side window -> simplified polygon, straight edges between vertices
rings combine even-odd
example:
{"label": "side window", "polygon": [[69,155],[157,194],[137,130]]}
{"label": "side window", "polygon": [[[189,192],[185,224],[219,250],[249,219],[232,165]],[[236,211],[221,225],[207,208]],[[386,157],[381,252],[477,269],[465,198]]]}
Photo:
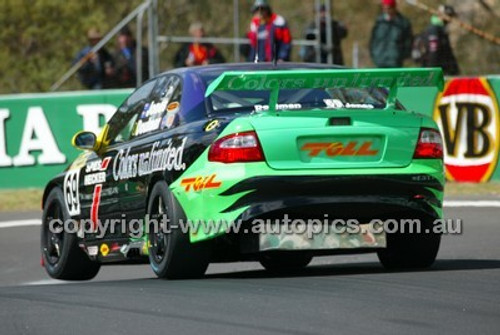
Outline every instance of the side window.
{"label": "side window", "polygon": [[144,106],[134,123],[131,138],[136,137],[162,130],[176,127],[179,123],[179,118],[178,113],[180,109],[180,101],[182,89],[181,78],[174,75],[166,75],[158,79],[150,98]]}
{"label": "side window", "polygon": [[108,123],[109,128],[106,141],[112,143],[120,142],[129,140],[134,130],[135,123],[140,112],[142,112],[146,104],[157,81],[158,80],[151,80],[140,87],[129,96],[112,117]]}

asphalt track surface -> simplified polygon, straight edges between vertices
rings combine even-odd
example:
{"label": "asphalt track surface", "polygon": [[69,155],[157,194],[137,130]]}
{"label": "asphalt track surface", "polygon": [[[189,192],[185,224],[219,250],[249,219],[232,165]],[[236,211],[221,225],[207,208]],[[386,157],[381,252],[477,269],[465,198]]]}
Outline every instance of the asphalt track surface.
{"label": "asphalt track surface", "polygon": [[[39,264],[39,226],[0,228],[0,334],[93,334],[97,335],[128,334],[395,334],[500,334],[500,207],[483,208],[463,207],[445,209],[446,217],[464,220],[464,231],[462,235],[444,236],[437,263],[430,270],[410,272],[384,272],[375,255],[349,256],[317,258],[312,265],[303,271],[285,276],[274,276],[264,271],[258,263],[236,263],[210,265],[206,278],[200,280],[170,281],[157,280],[148,266],[110,266],[102,268],[97,278],[89,282],[66,283],[50,280]],[[36,218],[40,213],[0,214],[0,221]]]}

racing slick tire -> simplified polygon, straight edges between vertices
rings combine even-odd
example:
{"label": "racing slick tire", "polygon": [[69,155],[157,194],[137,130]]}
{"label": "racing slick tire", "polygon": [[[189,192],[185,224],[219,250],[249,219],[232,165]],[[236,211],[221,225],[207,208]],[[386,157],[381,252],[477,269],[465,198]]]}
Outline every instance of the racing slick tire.
{"label": "racing slick tire", "polygon": [[301,269],[306,267],[312,260],[313,256],[307,253],[287,252],[275,252],[271,253],[266,253],[260,256],[259,261],[262,266],[268,271],[277,273],[293,271]]}
{"label": "racing slick tire", "polygon": [[[209,264],[211,253],[211,242],[204,242],[190,243],[189,232],[183,232],[179,223],[181,220],[186,223],[186,217],[180,205],[169,189],[167,183],[163,181],[159,181],[153,186],[148,203],[148,208],[147,212],[149,216],[148,244],[150,265],[155,273],[159,278],[170,279],[179,279],[198,278],[203,276]],[[164,214],[167,220],[161,219]]]}
{"label": "racing slick tire", "polygon": [[382,265],[388,270],[423,269],[432,266],[436,259],[439,250],[441,238],[441,234],[430,232],[422,232],[420,233],[395,233],[387,235],[387,248],[377,252],[378,257]]}
{"label": "racing slick tire", "polygon": [[[96,276],[100,268],[100,264],[91,260],[87,255],[78,245],[77,237],[75,233],[67,232],[62,224],[71,218],[66,207],[62,190],[58,188],[53,188],[48,196],[43,209],[41,233],[41,244],[42,262],[48,274],[54,279],[69,280],[90,280]],[[51,231],[49,224],[52,220],[59,220],[52,226],[61,232]]]}

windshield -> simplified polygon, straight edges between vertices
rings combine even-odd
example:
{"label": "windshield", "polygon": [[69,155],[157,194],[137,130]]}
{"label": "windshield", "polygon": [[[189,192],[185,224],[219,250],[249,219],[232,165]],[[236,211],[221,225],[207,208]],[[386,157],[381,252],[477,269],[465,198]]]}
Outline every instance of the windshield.
{"label": "windshield", "polygon": [[[279,91],[277,110],[325,109],[337,109],[341,108],[352,109],[384,109],[387,104],[388,90],[383,88],[341,88],[321,89],[284,89]],[[209,98],[212,111],[216,113],[229,112],[259,112],[269,110],[269,105],[270,91],[240,90],[242,91],[215,91]],[[202,77],[207,87],[218,75],[206,75]],[[397,103],[396,108],[404,110],[403,106]]]}

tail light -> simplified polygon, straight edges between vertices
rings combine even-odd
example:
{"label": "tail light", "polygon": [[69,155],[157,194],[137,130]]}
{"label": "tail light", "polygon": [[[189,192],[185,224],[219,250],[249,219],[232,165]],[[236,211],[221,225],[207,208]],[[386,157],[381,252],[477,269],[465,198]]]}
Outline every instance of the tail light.
{"label": "tail light", "polygon": [[414,154],[414,158],[419,159],[443,159],[443,144],[441,135],[438,130],[427,128],[422,128],[420,132],[418,143]]}
{"label": "tail light", "polygon": [[253,131],[240,133],[232,134],[219,139],[212,145],[209,151],[208,156],[209,161],[226,163],[247,162],[253,162],[264,161],[264,157],[261,146],[256,133]]}

